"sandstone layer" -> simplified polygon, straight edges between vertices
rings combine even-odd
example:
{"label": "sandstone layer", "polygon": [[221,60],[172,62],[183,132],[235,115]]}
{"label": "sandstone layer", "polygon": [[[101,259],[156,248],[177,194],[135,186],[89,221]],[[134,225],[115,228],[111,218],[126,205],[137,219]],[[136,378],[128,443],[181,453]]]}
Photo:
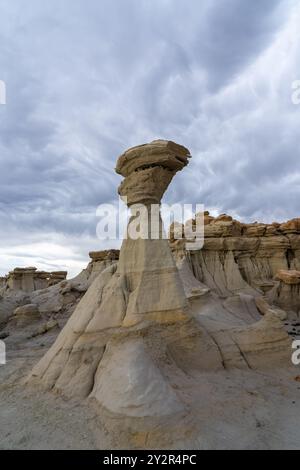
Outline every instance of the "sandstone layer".
{"label": "sandstone layer", "polygon": [[[248,224],[242,223],[225,214],[215,218],[205,211],[204,216],[204,245],[202,250],[188,252],[190,265],[197,279],[204,283],[220,296],[225,298],[237,292],[242,292],[254,295],[265,295],[278,306],[299,313],[299,292],[297,272],[300,268],[300,219],[293,219],[282,224],[276,223],[271,224],[253,223]],[[171,244],[173,251],[179,249],[183,242],[175,239],[171,233]],[[191,224],[196,224],[194,219]]]}
{"label": "sandstone layer", "polygon": [[[181,328],[185,329],[185,323],[191,320],[187,298],[167,240],[139,239],[134,241],[129,237],[123,242],[118,263],[110,266],[97,276],[53,346],[32,372],[29,382],[41,384],[47,388],[71,396],[87,398],[108,413],[129,418],[146,418],[159,420],[163,417],[185,412],[184,406],[165,377],[167,344],[180,335]],[[118,160],[117,171],[126,177],[119,189],[120,194],[127,197],[128,205],[143,203],[148,208],[152,202],[159,203],[173,176],[188,163],[189,154],[187,150],[172,143],[159,141],[133,149],[135,155],[141,151],[138,165],[133,164],[127,152]],[[96,255],[91,254],[93,260],[100,258]]]}
{"label": "sandstone layer", "polygon": [[56,271],[54,272],[38,271],[36,267],[28,267],[24,268],[16,268],[12,271],[6,276],[0,278],[0,292],[11,291],[21,291],[29,293],[38,290],[44,289],[48,287],[56,284],[66,279],[67,275],[67,271]]}
{"label": "sandstone layer", "polygon": [[[110,431],[125,434],[131,446],[138,435],[140,445],[159,445],[165,435],[180,434],[182,440],[192,433],[195,424],[179,382],[206,372],[215,372],[238,368],[248,370],[285,366],[289,362],[290,340],[281,323],[285,313],[271,306],[263,296],[261,281],[270,273],[281,268],[282,252],[275,256],[275,261],[268,256],[270,245],[260,241],[266,232],[259,228],[260,237],[251,226],[243,235],[238,223],[223,215],[216,221],[206,213],[205,218],[210,233],[206,231],[207,238],[203,251],[192,253],[187,252],[182,241],[170,243],[162,237],[163,229],[159,213],[159,235],[156,239],[142,238],[134,239],[130,236],[135,217],[131,218],[128,225],[128,237],[124,241],[119,255],[105,256],[91,252],[92,264],[73,282],[82,283],[86,278],[88,289],[54,344],[33,370],[28,379],[29,385],[37,385],[69,397],[85,400],[94,405]],[[118,190],[131,209],[141,208],[141,224],[147,231],[151,204],[158,204],[176,172],[186,166],[190,157],[187,149],[172,142],[156,141],[128,150],[118,159],[117,172],[125,177]],[[255,243],[261,248],[263,270],[256,269],[257,260],[253,261],[252,250],[259,251]]]}

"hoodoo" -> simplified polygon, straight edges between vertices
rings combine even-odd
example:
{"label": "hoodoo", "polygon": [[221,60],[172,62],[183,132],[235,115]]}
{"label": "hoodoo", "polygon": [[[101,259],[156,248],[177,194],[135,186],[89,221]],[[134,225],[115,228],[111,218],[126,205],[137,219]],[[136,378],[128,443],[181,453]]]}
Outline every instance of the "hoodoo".
{"label": "hoodoo", "polygon": [[[258,302],[259,293],[244,281],[239,284],[234,293],[225,300],[193,274],[186,250],[177,246],[171,251],[169,241],[162,237],[163,229],[159,211],[161,199],[176,173],[187,165],[191,154],[186,148],[169,141],[159,140],[132,148],[119,157],[116,171],[124,177],[118,191],[133,212],[119,256],[114,256],[105,267],[101,253],[91,253],[93,263],[101,262],[101,270],[95,272],[95,278],[51,348],[34,368],[28,379],[29,384],[39,384],[49,390],[82,400],[87,398],[99,411],[98,416],[120,433],[124,430],[126,436],[125,445],[132,439],[131,445],[156,446],[169,444],[173,431],[181,442],[193,432],[192,413],[184,391],[187,378],[195,377],[201,381],[203,373],[233,368],[248,369],[259,368],[287,361],[289,349],[289,337],[283,329],[278,310],[271,308],[266,301]],[[154,237],[149,222],[153,203],[158,207],[158,231]],[[136,221],[136,212],[140,213],[141,237],[132,236],[132,228]]]}
{"label": "hoodoo", "polygon": [[[98,276],[88,290],[54,344],[30,375],[29,382],[41,384],[48,389],[67,395],[90,399],[103,409],[118,416],[159,418],[184,411],[184,407],[167,378],[165,369],[169,367],[166,358],[167,345],[180,337],[181,331],[178,322],[184,327],[191,319],[188,301],[167,240],[150,238],[133,240],[128,236],[121,248],[119,262],[113,263]],[[129,207],[135,204],[145,204],[147,214],[151,203],[159,204],[174,175],[188,163],[189,151],[180,145],[166,141],[156,141],[151,143],[128,150],[118,160],[117,169],[125,178],[119,189],[121,196],[126,196]]]}

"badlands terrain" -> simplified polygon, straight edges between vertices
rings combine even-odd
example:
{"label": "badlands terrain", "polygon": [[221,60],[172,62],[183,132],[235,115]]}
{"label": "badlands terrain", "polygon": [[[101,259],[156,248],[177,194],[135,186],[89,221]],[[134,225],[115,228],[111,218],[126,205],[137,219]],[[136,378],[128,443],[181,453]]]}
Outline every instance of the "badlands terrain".
{"label": "badlands terrain", "polygon": [[[177,229],[185,234],[184,227],[172,224],[169,239],[125,239],[120,250],[92,252],[87,267],[73,279],[68,279],[65,272],[42,272],[33,267],[16,268],[0,280],[0,338],[6,345],[7,363],[0,366],[0,449],[131,449],[158,448],[181,449],[294,449],[300,448],[300,367],[292,364],[292,341],[300,337],[300,218],[281,223],[265,224],[257,222],[245,224],[225,214],[216,217],[204,212],[204,247],[198,250],[188,250],[186,238],[176,239]],[[159,140],[127,150],[118,160],[116,170],[124,179],[119,188],[120,197],[127,196],[127,205],[142,204],[148,208],[146,219],[152,203],[159,204],[173,177],[189,163],[190,155],[186,148],[169,141]],[[195,225],[197,216],[186,224]]]}

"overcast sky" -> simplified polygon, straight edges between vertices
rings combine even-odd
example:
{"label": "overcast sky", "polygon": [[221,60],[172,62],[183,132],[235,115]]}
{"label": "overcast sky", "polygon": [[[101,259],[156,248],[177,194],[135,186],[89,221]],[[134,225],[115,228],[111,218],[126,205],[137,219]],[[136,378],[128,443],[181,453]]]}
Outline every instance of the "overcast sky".
{"label": "overcast sky", "polygon": [[300,107],[291,102],[292,82],[300,79],[300,0],[104,0],[0,0],[0,79],[7,83],[7,105],[0,105],[0,272],[4,274],[13,267],[33,265],[49,270],[65,268],[73,275],[88,263],[88,251],[110,245],[96,239],[96,208],[100,203],[117,201],[116,190],[121,178],[114,173],[116,159],[128,147],[160,138],[173,140],[188,147],[193,157],[188,168],[176,176],[165,198],[165,202],[202,203],[215,214],[226,212],[246,221],[264,221],[283,220],[299,216],[300,178]]}

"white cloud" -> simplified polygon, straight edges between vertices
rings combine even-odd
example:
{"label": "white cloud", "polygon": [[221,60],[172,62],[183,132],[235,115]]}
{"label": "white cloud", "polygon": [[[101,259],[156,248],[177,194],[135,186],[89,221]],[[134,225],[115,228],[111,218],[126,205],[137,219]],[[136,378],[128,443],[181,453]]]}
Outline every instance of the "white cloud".
{"label": "white cloud", "polygon": [[143,0],[113,1],[53,0],[49,5],[36,0],[20,1],[0,0],[2,14],[0,36],[0,69],[8,89],[7,105],[0,108],[0,213],[1,273],[20,263],[27,264],[27,255],[39,267],[48,266],[69,267],[73,273],[87,262],[87,251],[103,246],[96,238],[96,208],[99,203],[115,200],[120,177],[113,172],[117,157],[127,147],[157,138],[172,139],[187,146],[194,154],[190,166],[177,176],[166,197],[167,202],[203,203],[214,211],[227,212],[246,219],[271,220],[299,216],[299,108],[291,103],[291,82],[300,78],[299,41],[299,0],[261,0],[259,4],[242,0],[179,1]]}

